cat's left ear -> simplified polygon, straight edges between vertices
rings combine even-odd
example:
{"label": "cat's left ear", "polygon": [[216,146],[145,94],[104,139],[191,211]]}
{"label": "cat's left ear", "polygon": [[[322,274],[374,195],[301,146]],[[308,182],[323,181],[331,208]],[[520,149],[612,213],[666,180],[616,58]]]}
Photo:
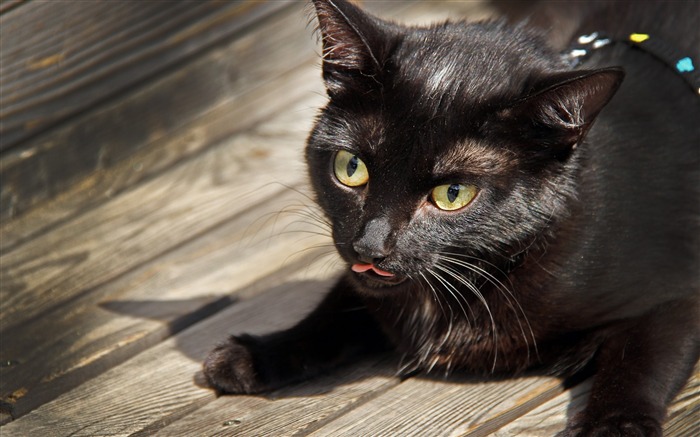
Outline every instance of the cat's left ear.
{"label": "cat's left ear", "polygon": [[624,77],[624,71],[619,68],[606,68],[604,69],[561,73],[550,76],[542,81],[537,91],[498,112],[499,125],[508,126],[509,136],[516,141],[520,141],[542,153],[560,158],[564,158],[580,143],[598,115],[611,99],[621,84]]}
{"label": "cat's left ear", "polygon": [[329,95],[334,96],[347,90],[360,88],[364,91],[378,83],[378,75],[382,69],[384,57],[388,42],[389,24],[366,13],[348,1],[342,0],[312,0],[317,16],[323,48],[323,75]]}

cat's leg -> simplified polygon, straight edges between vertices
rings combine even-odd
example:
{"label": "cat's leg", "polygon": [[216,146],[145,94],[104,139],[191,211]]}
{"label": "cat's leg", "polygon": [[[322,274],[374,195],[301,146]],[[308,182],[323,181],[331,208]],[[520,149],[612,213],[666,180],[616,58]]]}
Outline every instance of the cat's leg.
{"label": "cat's leg", "polygon": [[700,323],[697,300],[686,300],[663,305],[652,313],[636,320],[627,327],[611,335],[602,345],[596,360],[597,369],[587,407],[571,421],[563,435],[568,437],[599,436],[662,436],[662,424],[669,404],[688,379],[700,352]]}
{"label": "cat's leg", "polygon": [[227,341],[219,345],[209,354],[204,363],[203,371],[211,386],[224,393],[256,393],[273,389],[289,383],[307,378],[365,353],[387,349],[387,343],[382,332],[363,304],[345,280],[340,280],[318,307],[299,323],[290,329],[262,336],[243,335],[230,337]]}

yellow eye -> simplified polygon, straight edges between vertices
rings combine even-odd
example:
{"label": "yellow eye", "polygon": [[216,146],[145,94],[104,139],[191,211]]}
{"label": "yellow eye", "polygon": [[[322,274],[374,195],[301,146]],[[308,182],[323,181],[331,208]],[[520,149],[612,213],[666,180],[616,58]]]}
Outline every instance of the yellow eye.
{"label": "yellow eye", "polygon": [[431,193],[431,197],[435,205],[442,210],[453,211],[462,208],[470,203],[475,198],[478,191],[476,187],[471,185],[455,184],[446,184],[434,188]]}
{"label": "yellow eye", "polygon": [[366,184],[369,178],[368,171],[365,163],[352,153],[345,151],[340,151],[335,155],[334,168],[335,174],[338,180],[343,184],[350,187],[357,187]]}

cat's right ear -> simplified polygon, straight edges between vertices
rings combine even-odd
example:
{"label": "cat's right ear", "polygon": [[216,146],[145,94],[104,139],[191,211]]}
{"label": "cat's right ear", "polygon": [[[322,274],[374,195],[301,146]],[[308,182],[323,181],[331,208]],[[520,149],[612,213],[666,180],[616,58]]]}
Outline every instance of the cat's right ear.
{"label": "cat's right ear", "polygon": [[386,39],[383,28],[387,25],[380,20],[367,14],[352,4],[344,0],[312,0],[316,13],[323,49],[323,76],[328,92],[331,97],[349,89],[375,87],[379,84],[378,76],[381,71]]}
{"label": "cat's right ear", "polygon": [[598,115],[618,89],[624,77],[624,72],[621,68],[612,67],[595,70],[581,70],[554,74],[543,79],[538,86],[539,90],[518,101],[498,113],[499,125],[508,136],[527,146],[538,156],[550,156],[564,158],[581,142]]}

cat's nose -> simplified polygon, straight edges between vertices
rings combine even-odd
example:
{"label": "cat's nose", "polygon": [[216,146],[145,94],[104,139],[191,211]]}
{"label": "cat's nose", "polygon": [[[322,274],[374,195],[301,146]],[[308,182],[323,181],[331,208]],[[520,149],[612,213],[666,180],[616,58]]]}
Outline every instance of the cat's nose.
{"label": "cat's nose", "polygon": [[388,255],[388,251],[377,250],[377,248],[364,246],[357,242],[352,245],[358,257],[358,261],[369,264],[377,264],[383,260]]}
{"label": "cat's nose", "polygon": [[370,220],[366,225],[360,237],[353,243],[353,247],[358,256],[360,262],[376,264],[388,256],[390,252],[389,241],[391,230],[391,226],[387,218],[381,217]]}

